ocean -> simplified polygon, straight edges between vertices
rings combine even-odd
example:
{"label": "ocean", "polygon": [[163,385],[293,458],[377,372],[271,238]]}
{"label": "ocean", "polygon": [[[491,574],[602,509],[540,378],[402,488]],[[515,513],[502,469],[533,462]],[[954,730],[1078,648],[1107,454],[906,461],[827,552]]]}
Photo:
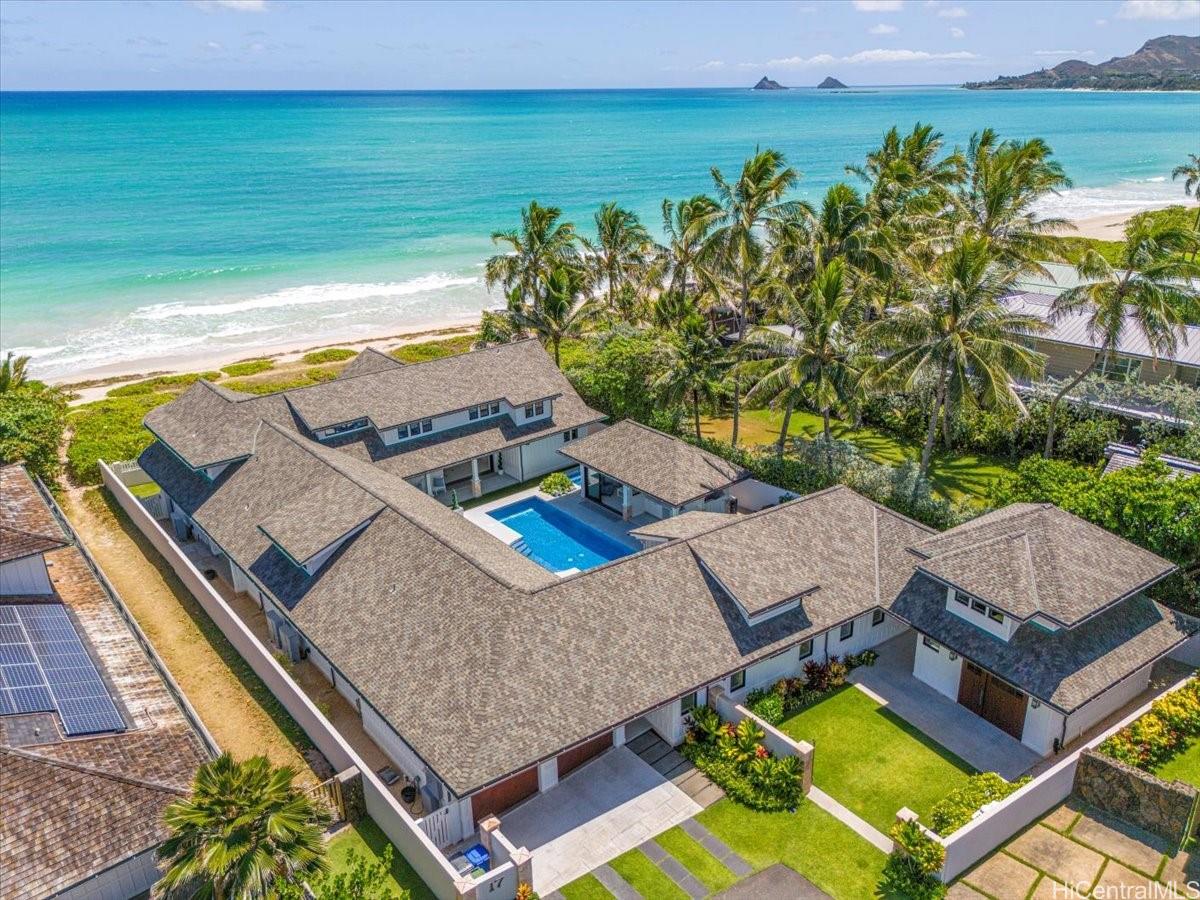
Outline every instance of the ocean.
{"label": "ocean", "polygon": [[482,285],[482,262],[492,251],[490,233],[517,225],[520,208],[530,200],[556,205],[587,234],[595,207],[610,199],[636,210],[657,234],[663,197],[680,198],[711,189],[710,166],[732,174],[756,146],[779,148],[803,175],[796,195],[814,201],[879,142],[886,128],[931,121],[953,145],[989,125],[1005,137],[1043,137],[1053,148],[1076,188],[1045,203],[1045,213],[1082,218],[1186,199],[1169,171],[1197,148],[1200,96],[1194,93],[972,92],[949,88],[879,88],[847,92],[715,90],[291,93],[0,93],[0,347],[32,356],[35,375],[56,378],[160,366],[173,359],[248,355],[289,345],[358,339],[465,316],[497,302]]}

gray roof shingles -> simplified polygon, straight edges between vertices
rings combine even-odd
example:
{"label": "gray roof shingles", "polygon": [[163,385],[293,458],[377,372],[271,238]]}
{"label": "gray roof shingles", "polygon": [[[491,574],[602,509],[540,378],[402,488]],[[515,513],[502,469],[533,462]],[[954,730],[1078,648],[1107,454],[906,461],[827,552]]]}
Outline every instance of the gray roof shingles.
{"label": "gray roof shingles", "polygon": [[728,486],[748,476],[744,470],[705,450],[631,420],[623,420],[609,427],[563,447],[559,452],[569,458],[608,475],[673,506],[678,506]]}
{"label": "gray roof shingles", "polygon": [[342,379],[388,371],[403,367],[403,363],[388,354],[368,347],[362,351],[347,364],[338,375],[337,379]]}

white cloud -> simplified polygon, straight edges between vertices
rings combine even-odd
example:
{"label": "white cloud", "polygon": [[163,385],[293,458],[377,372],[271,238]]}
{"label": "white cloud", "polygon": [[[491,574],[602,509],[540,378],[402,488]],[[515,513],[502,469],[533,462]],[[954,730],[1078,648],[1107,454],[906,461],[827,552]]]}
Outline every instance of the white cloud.
{"label": "white cloud", "polygon": [[955,26],[950,28],[949,31],[951,36],[956,39],[961,39],[965,37],[965,31],[961,28]]}
{"label": "white cloud", "polygon": [[1086,50],[1070,49],[1051,49],[1049,50],[1037,50],[1033,52],[1033,56],[1042,57],[1080,58],[1094,55],[1095,51],[1090,49]]}
{"label": "white cloud", "polygon": [[863,12],[897,12],[901,10],[903,6],[902,0],[853,0],[853,4],[856,10]]}
{"label": "white cloud", "polygon": [[799,68],[828,65],[834,63],[857,64],[922,62],[933,61],[968,60],[979,59],[978,54],[966,51],[957,51],[941,53],[933,53],[921,50],[876,48],[857,52],[847,56],[838,57],[828,54],[820,54],[810,57],[795,56],[783,58],[770,59],[765,62],[743,62],[737,64],[739,68],[751,69],[766,68]]}
{"label": "white cloud", "polygon": [[956,19],[961,18],[965,18],[968,14],[965,8],[958,6],[941,9],[937,12],[938,17],[943,18],[951,18]]}
{"label": "white cloud", "polygon": [[220,51],[224,49],[223,45],[219,42],[211,40],[206,42],[205,48],[212,51]]}
{"label": "white cloud", "polygon": [[212,11],[218,9],[226,9],[238,12],[262,12],[267,10],[267,0],[193,0],[193,5],[207,11]]}
{"label": "white cloud", "polygon": [[723,69],[726,64],[723,60],[710,60],[697,67],[700,70],[716,70]]}
{"label": "white cloud", "polygon": [[1103,27],[1108,24],[1108,20],[1103,18],[1095,19],[1095,25],[1099,27]]}
{"label": "white cloud", "polygon": [[1117,11],[1117,17],[1123,19],[1174,20],[1195,20],[1200,17],[1200,0],[1125,0]]}
{"label": "white cloud", "polygon": [[880,35],[887,35],[897,33],[899,29],[895,26],[883,23],[880,23],[873,26],[869,29],[869,34]]}

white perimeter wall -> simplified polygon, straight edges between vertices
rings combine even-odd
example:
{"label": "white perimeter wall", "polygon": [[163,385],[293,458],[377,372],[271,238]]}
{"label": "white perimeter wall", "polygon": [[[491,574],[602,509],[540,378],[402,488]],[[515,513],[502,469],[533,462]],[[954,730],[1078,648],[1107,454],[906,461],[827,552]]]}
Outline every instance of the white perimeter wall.
{"label": "white perimeter wall", "polygon": [[0,595],[41,595],[53,593],[43,555],[41,553],[0,564]]}
{"label": "white perimeter wall", "polygon": [[797,496],[790,492],[773,485],[753,479],[746,479],[731,486],[726,490],[727,494],[738,499],[740,509],[755,511],[768,506],[777,505],[783,495]]}
{"label": "white perimeter wall", "polygon": [[157,867],[156,848],[151,848],[116,865],[54,896],[58,900],[128,900],[152,888],[162,874]]}
{"label": "white perimeter wall", "polygon": [[1067,718],[1066,744],[1080,735],[1086,730],[1132,701],[1138,694],[1147,689],[1153,664],[1147,665],[1080,708]]}
{"label": "white perimeter wall", "polygon": [[950,661],[950,649],[942,645],[937,645],[940,651],[936,652],[925,646],[923,636],[918,634],[913,673],[915,677],[929,685],[948,698],[957,702],[962,664],[962,656]]}

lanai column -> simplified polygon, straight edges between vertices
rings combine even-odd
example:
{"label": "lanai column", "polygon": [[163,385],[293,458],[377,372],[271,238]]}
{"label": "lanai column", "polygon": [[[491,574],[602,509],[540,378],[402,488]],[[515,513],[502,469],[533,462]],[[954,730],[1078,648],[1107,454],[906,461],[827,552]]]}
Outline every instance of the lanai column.
{"label": "lanai column", "polygon": [[627,521],[631,519],[632,509],[632,491],[629,485],[622,484],[622,518]]}
{"label": "lanai column", "polygon": [[479,470],[478,458],[472,458],[471,463],[471,485],[473,496],[477,497],[481,496],[482,491]]}
{"label": "lanai column", "polygon": [[424,475],[424,480],[425,492],[432,497],[434,495],[433,482],[433,477],[432,472],[426,472]]}

